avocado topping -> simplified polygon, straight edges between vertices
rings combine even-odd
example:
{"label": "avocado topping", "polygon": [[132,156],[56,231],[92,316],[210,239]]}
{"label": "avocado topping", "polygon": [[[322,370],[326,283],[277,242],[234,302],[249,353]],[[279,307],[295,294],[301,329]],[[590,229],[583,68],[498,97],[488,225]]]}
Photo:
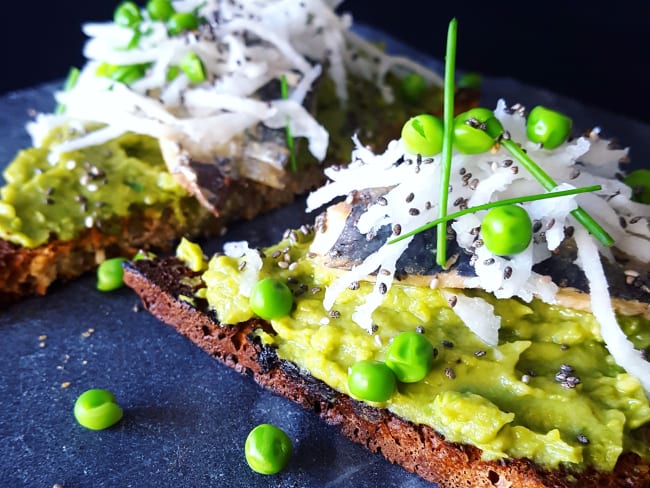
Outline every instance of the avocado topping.
{"label": "avocado topping", "polygon": [[[272,319],[273,332],[256,331],[263,342],[275,346],[279,357],[292,362],[336,390],[349,395],[347,379],[349,367],[361,360],[384,360],[391,340],[405,330],[424,334],[437,353],[432,369],[421,382],[402,383],[386,402],[375,404],[415,423],[429,425],[453,442],[471,444],[483,449],[483,459],[526,458],[551,469],[563,465],[579,470],[589,466],[611,471],[621,453],[631,451],[650,459],[650,448],[643,438],[650,416],[650,404],[638,380],[616,365],[603,343],[595,317],[589,313],[551,305],[535,299],[528,303],[518,298],[498,299],[487,293],[474,290],[445,290],[395,283],[373,315],[373,333],[369,333],[351,321],[351,315],[371,289],[372,283],[363,281],[343,292],[330,312],[323,308],[324,289],[335,279],[337,272],[307,257],[311,238],[298,230],[277,245],[263,250],[262,266],[257,279],[272,277],[286,283],[294,294],[295,305],[289,316]],[[202,291],[222,324],[232,324],[254,318],[247,297],[240,293],[244,275],[240,258],[218,254],[211,259],[203,278],[207,288]],[[479,297],[491,303],[502,320],[498,345],[490,348],[455,314],[449,294]],[[638,349],[650,348],[650,321],[640,317],[618,317],[622,328]]]}

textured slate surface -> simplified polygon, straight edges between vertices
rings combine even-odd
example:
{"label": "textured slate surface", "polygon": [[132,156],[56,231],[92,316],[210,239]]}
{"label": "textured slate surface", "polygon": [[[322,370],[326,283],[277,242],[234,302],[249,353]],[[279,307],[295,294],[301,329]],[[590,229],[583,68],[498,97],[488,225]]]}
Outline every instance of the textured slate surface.
{"label": "textured slate surface", "polygon": [[[260,389],[253,382],[222,366],[147,313],[133,311],[138,299],[127,289],[107,294],[94,290],[94,277],[89,275],[71,284],[54,288],[48,297],[25,300],[0,313],[0,478],[4,486],[47,487],[59,482],[66,487],[110,486],[133,487],[151,486],[288,487],[431,487],[428,483],[339,436],[335,429],[323,424],[318,418],[285,400]],[[633,145],[632,156],[637,165],[649,167],[650,146],[646,142],[650,127],[615,115],[580,106],[542,90],[525,86],[511,79],[489,80],[485,84],[484,106],[493,107],[498,97],[507,94],[509,103],[521,102],[527,105],[558,102],[575,120],[578,128],[596,120],[607,134],[619,134],[623,145]],[[294,442],[295,454],[286,471],[270,478],[254,474],[246,465],[242,448],[249,429],[262,422],[273,422],[286,430]],[[55,85],[48,84],[0,98],[0,162],[7,163],[29,140],[24,128],[29,109],[49,111],[54,105],[51,94]],[[110,430],[95,432],[79,427],[72,416],[73,402],[82,391],[96,387],[112,390],[125,411],[124,419]],[[228,240],[247,239],[254,245],[269,245],[279,238],[287,222],[298,224],[312,220],[300,203],[231,229]],[[429,63],[433,61],[390,38],[387,45],[395,52],[407,53]],[[223,239],[204,243],[208,252],[220,249]],[[358,29],[369,37],[382,37],[375,30]]]}

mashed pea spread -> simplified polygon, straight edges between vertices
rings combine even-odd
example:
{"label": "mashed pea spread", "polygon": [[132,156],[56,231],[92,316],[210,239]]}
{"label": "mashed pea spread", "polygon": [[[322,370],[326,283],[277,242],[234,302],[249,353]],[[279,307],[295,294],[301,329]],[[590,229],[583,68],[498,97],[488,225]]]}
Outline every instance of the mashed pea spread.
{"label": "mashed pea spread", "polygon": [[[493,304],[502,321],[498,346],[489,347],[467,328],[454,312],[442,290],[399,284],[392,285],[383,304],[372,314],[376,329],[370,334],[353,322],[349,316],[369,292],[370,282],[362,282],[343,293],[329,312],[323,308],[323,292],[335,277],[335,272],[306,257],[309,242],[292,243],[287,240],[263,251],[262,267],[257,278],[273,276],[287,283],[294,293],[294,308],[289,316],[272,320],[274,334],[257,331],[264,343],[274,345],[280,358],[289,360],[338,391],[349,394],[346,380],[349,368],[356,362],[365,359],[383,360],[389,342],[400,332],[417,330],[428,338],[437,352],[433,369],[421,382],[401,385],[386,403],[379,405],[412,422],[431,426],[451,441],[476,445],[483,450],[483,458],[526,457],[549,468],[564,464],[580,468],[591,465],[603,470],[611,470],[622,452],[631,451],[650,458],[650,449],[639,428],[650,421],[650,405],[638,380],[616,365],[599,336],[597,323],[591,314],[549,305],[536,300],[526,303],[518,299],[497,299],[484,292],[451,290],[455,294],[478,294]],[[246,288],[246,268],[240,263],[247,259],[215,254],[203,275],[205,296],[223,324],[236,323],[253,317],[247,298],[240,291]],[[650,347],[650,323],[642,318],[620,317],[625,332],[638,348]]]}
{"label": "mashed pea spread", "polygon": [[4,173],[6,184],[1,190],[0,211],[0,238],[28,247],[34,247],[45,244],[52,234],[61,240],[71,239],[84,229],[106,221],[116,216],[126,216],[134,206],[145,206],[159,208],[179,201],[186,193],[167,170],[156,139],[146,136],[129,133],[108,142],[63,154],[53,165],[47,159],[49,147],[82,134],[68,126],[62,126],[49,133],[41,146],[20,151]]}

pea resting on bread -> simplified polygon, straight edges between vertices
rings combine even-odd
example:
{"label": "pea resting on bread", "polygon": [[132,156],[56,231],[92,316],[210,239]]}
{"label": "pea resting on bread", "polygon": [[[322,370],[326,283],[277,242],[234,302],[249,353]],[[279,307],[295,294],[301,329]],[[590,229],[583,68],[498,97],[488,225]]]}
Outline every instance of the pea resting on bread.
{"label": "pea resting on bread", "polygon": [[[129,263],[125,277],[149,310],[226,364],[253,375],[257,381],[315,411],[353,439],[441,486],[494,486],[647,486],[650,481],[648,350],[650,346],[650,298],[647,292],[647,205],[632,200],[633,191],[616,177],[626,151],[614,148],[595,131],[549,150],[525,138],[525,109],[508,107],[500,100],[495,115],[516,141],[560,182],[573,181],[577,186],[598,183],[599,192],[518,203],[529,214],[532,236],[528,245],[505,254],[483,244],[481,223],[488,211],[467,212],[454,219],[448,229],[448,259],[443,268],[435,260],[436,229],[432,226],[400,242],[395,239],[436,218],[437,156],[421,159],[405,151],[401,140],[391,142],[384,153],[375,154],[358,142],[350,166],[326,172],[331,181],[308,196],[308,209],[317,209],[340,196],[346,197],[319,213],[314,226],[286,232],[283,242],[257,251],[244,243],[230,243],[201,268],[192,270],[175,258]],[[481,156],[453,153],[450,205],[471,207],[535,191],[536,180],[517,165],[503,147],[496,146]],[[419,382],[402,381],[369,394],[349,379],[358,364],[390,363],[389,345],[403,333],[419,333],[432,345],[432,367]],[[251,307],[250,295],[257,281],[269,278],[283,282],[293,293],[293,306],[287,315],[261,320]],[[578,202],[615,240],[614,250],[600,252],[596,241],[571,215]]]}

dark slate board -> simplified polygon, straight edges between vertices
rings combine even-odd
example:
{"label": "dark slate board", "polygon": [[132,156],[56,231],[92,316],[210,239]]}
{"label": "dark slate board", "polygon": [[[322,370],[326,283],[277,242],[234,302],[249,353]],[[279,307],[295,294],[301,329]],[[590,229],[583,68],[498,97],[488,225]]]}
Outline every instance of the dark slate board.
{"label": "dark slate board", "polygon": [[[147,313],[133,311],[138,299],[128,288],[107,294],[96,291],[92,274],[65,286],[55,286],[47,297],[28,299],[0,313],[0,480],[8,487],[48,487],[58,483],[66,487],[110,486],[131,487],[153,486],[286,487],[432,487],[430,484],[345,439],[311,413],[258,387],[254,382],[226,368]],[[650,126],[577,104],[538,88],[525,86],[512,79],[485,79],[483,105],[494,108],[498,97],[508,94],[507,102],[531,106],[537,103],[556,104],[575,119],[577,127],[588,129],[596,121],[606,134],[618,135],[622,144],[633,148],[631,155],[637,166],[648,166]],[[49,111],[55,106],[51,95],[58,81],[0,97],[0,161],[4,164],[30,142],[24,128],[30,109]],[[274,423],[286,430],[294,442],[295,453],[286,471],[271,477],[254,474],[245,463],[242,446],[250,429],[262,422]],[[77,395],[89,388],[106,388],[112,391],[125,411],[123,421],[105,431],[89,431],[77,425],[71,412]],[[288,221],[296,225],[312,221],[302,202],[232,228],[227,240],[247,239],[254,245],[268,245],[278,240]],[[357,27],[368,38],[385,40],[391,52],[407,54],[437,67],[441,64],[370,28]],[[208,251],[220,250],[223,238],[203,243]]]}

